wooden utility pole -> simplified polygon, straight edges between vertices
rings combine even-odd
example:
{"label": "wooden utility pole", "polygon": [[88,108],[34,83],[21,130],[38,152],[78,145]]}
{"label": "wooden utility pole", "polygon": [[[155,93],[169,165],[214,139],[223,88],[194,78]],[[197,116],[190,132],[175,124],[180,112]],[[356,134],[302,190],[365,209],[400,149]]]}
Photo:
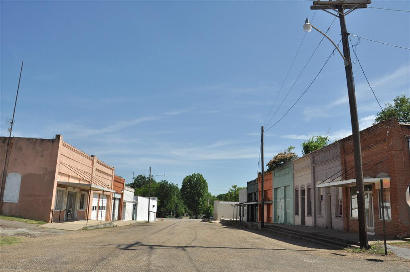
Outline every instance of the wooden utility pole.
{"label": "wooden utility pole", "polygon": [[[359,229],[359,234],[360,248],[369,249],[366,226],[364,192],[363,177],[362,160],[360,138],[360,133],[357,110],[357,106],[355,92],[355,87],[350,54],[349,40],[348,39],[349,34],[347,31],[345,20],[345,16],[354,10],[360,8],[365,8],[372,2],[369,0],[348,0],[344,1],[340,0],[334,1],[314,1],[310,9],[323,10],[339,18],[342,36],[343,50],[345,69],[348,92],[352,131],[352,135],[354,150],[355,171],[356,181],[358,209]],[[330,10],[336,11],[336,14],[332,13]]]}
{"label": "wooden utility pole", "polygon": [[264,225],[264,128],[265,127],[261,126],[261,219],[261,226],[263,229]]}
{"label": "wooden utility pole", "polygon": [[3,202],[4,196],[5,185],[7,177],[7,170],[9,158],[10,156],[9,151],[10,147],[13,128],[15,119],[15,115],[18,98],[21,79],[23,67],[23,62],[22,60],[19,76],[18,83],[15,100],[13,112],[11,122],[10,120],[9,136],[7,140],[5,156],[5,158],[2,175],[1,181],[0,192],[0,213],[2,213]]}
{"label": "wooden utility pole", "polygon": [[149,173],[148,188],[148,224],[150,221],[150,203],[151,187],[151,165],[149,168]]}

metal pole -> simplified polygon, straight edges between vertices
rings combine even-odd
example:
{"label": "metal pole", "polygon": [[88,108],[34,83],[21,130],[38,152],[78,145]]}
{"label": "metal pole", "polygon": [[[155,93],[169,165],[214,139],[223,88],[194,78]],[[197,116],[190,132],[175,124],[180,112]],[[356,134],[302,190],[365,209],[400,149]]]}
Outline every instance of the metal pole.
{"label": "metal pole", "polygon": [[261,173],[261,196],[261,226],[263,229],[264,225],[264,141],[263,143],[264,137],[264,128],[265,127],[261,126]]}
{"label": "metal pole", "polygon": [[2,213],[3,201],[5,186],[5,184],[7,176],[7,170],[9,158],[9,150],[14,123],[17,103],[18,98],[21,79],[23,67],[23,62],[22,60],[20,70],[18,83],[15,100],[13,112],[12,119],[10,122],[9,135],[6,146],[5,158],[2,176],[1,182],[0,197],[0,213]]}
{"label": "metal pole", "polygon": [[354,149],[355,171],[356,175],[356,187],[358,191],[357,201],[358,205],[359,232],[360,248],[369,248],[366,227],[366,225],[364,195],[362,160],[360,140],[360,134],[357,111],[357,106],[355,94],[355,89],[350,52],[348,37],[349,33],[347,32],[345,20],[344,10],[343,6],[339,6],[338,9],[342,37],[343,49],[345,60],[345,68],[348,92],[350,111],[352,131],[352,134]]}
{"label": "metal pole", "polygon": [[384,208],[385,208],[384,198],[383,191],[383,179],[380,179],[380,186],[381,186],[380,190],[380,194],[382,209],[383,228],[383,232],[384,244],[385,255],[387,256],[387,250],[386,237],[385,220]]}
{"label": "metal pole", "polygon": [[149,168],[149,176],[148,187],[149,185],[148,194],[148,224],[150,221],[150,193],[151,187],[150,189],[151,185],[151,165]]}

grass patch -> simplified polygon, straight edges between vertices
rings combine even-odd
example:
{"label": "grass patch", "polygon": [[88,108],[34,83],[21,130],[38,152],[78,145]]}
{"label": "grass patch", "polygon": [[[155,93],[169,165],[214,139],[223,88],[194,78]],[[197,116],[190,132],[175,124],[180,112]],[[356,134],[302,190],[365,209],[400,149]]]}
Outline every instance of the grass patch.
{"label": "grass patch", "polygon": [[14,217],[8,216],[0,215],[0,219],[4,220],[15,221],[22,222],[26,223],[33,224],[41,225],[46,223],[48,222],[43,221],[28,219],[18,217]]}
{"label": "grass patch", "polygon": [[10,236],[0,236],[0,246],[10,245],[20,242],[20,239],[18,237]]}
{"label": "grass patch", "polygon": [[[384,255],[384,244],[380,242],[379,242],[371,245],[370,249],[366,250],[366,249],[355,248],[351,248],[345,249],[349,252],[356,253],[365,253],[373,255]],[[392,254],[390,250],[387,250],[388,255]]]}

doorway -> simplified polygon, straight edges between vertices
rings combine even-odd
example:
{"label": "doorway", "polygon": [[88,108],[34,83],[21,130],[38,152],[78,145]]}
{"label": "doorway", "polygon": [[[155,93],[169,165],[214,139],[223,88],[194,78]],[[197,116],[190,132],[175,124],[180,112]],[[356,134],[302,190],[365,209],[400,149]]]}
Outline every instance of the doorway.
{"label": "doorway", "polygon": [[69,190],[67,197],[66,217],[66,219],[67,221],[76,219],[75,218],[75,214],[76,192],[70,192]]}
{"label": "doorway", "polygon": [[302,188],[301,193],[301,225],[305,225],[305,188]]}

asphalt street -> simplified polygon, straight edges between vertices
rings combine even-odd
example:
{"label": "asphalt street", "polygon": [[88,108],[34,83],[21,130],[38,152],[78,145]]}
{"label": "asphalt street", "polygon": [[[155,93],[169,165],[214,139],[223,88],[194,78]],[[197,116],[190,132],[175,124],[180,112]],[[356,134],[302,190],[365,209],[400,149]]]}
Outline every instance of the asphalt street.
{"label": "asphalt street", "polygon": [[227,227],[217,223],[202,222],[197,220],[165,220],[149,224],[143,223],[120,227],[85,231],[74,231],[61,234],[53,234],[24,239],[21,243],[5,246],[0,249],[0,271],[163,271],[323,271],[406,271],[410,271],[410,262],[396,257],[373,256],[323,248],[317,245],[269,237],[245,230]]}

